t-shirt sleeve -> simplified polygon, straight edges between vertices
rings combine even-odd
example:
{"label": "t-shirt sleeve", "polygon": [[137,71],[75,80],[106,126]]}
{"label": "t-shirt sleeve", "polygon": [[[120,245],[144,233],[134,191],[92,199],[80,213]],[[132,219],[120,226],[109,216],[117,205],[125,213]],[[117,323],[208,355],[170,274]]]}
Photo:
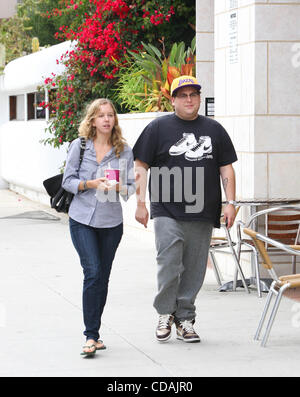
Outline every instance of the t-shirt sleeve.
{"label": "t-shirt sleeve", "polygon": [[150,168],[155,160],[155,154],[157,149],[157,145],[158,123],[156,119],[146,126],[137,140],[133,148],[134,160],[138,159],[148,164]]}
{"label": "t-shirt sleeve", "polygon": [[221,138],[220,141],[219,146],[219,150],[218,163],[219,167],[228,165],[233,163],[238,160],[236,153],[236,152],[230,137],[225,129],[220,125],[219,124]]}

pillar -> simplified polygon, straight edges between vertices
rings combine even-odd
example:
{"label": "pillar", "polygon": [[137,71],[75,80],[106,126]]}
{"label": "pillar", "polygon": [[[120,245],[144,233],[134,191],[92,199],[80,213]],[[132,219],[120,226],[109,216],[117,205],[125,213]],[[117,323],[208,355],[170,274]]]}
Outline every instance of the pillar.
{"label": "pillar", "polygon": [[299,97],[300,77],[300,1],[280,0],[258,0],[215,0],[215,73],[214,77],[215,103],[215,115],[217,120],[221,122],[230,134],[238,153],[239,160],[235,167],[237,176],[237,196],[241,198],[300,198],[300,186],[298,182],[300,174],[300,105]]}
{"label": "pillar", "polygon": [[[199,114],[205,115],[207,106],[206,105],[207,102],[211,102],[211,98],[214,98],[214,0],[196,0],[196,76],[202,87],[201,92],[202,103]],[[213,115],[213,104],[209,106],[208,115]]]}

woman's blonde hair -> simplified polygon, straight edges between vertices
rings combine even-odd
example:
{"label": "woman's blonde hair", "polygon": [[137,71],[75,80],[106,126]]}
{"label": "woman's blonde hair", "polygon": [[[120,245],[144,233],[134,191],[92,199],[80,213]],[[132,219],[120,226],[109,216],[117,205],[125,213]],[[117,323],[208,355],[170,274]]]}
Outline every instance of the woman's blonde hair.
{"label": "woman's blonde hair", "polygon": [[124,150],[124,148],[126,141],[122,134],[121,127],[120,129],[117,113],[115,108],[113,104],[109,99],[105,98],[100,98],[95,100],[87,106],[86,112],[84,117],[80,124],[79,129],[79,136],[85,137],[87,139],[93,139],[96,135],[96,128],[92,125],[94,119],[97,115],[100,109],[100,106],[108,104],[112,107],[115,119],[115,123],[112,131],[111,138],[111,144],[113,145],[117,157],[120,157],[120,153]]}

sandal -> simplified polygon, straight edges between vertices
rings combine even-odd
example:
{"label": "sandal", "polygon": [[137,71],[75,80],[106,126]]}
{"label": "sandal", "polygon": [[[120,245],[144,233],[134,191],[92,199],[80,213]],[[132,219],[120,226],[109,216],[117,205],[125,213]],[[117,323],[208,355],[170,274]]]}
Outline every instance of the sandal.
{"label": "sandal", "polygon": [[87,345],[83,346],[83,350],[85,348],[94,349],[91,351],[84,351],[80,353],[81,355],[86,356],[91,356],[95,354],[97,349],[95,344],[90,344],[92,345]]}
{"label": "sandal", "polygon": [[103,346],[99,347],[96,346],[96,350],[105,350],[106,348],[106,347],[103,343],[103,341],[99,339],[97,342],[97,343],[101,343],[102,345]]}

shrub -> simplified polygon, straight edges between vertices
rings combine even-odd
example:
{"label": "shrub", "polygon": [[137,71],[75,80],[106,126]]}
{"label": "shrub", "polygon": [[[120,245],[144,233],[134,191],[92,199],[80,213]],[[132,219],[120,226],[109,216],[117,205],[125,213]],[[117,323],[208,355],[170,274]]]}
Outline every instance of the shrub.
{"label": "shrub", "polygon": [[[75,44],[74,48],[56,62],[62,62],[66,67],[65,73],[59,76],[53,75],[46,79],[43,87],[53,91],[49,103],[43,104],[45,107],[49,107],[51,117],[48,129],[52,136],[43,141],[57,147],[66,142],[72,141],[78,134],[77,130],[86,104],[96,97],[111,97],[118,78],[117,72],[121,68],[127,68],[128,51],[138,52],[141,48],[141,36],[150,34],[150,27],[157,32],[164,26],[169,24],[175,13],[174,3],[179,4],[179,0],[174,2],[167,0],[162,2],[139,0],[134,1],[116,0],[59,0],[60,8],[52,10],[48,15],[50,19],[64,16],[70,20],[70,24],[61,26],[54,36],[59,40],[72,40]],[[120,103],[116,103],[117,110],[122,111],[122,97]],[[152,94],[151,92],[147,94],[147,101]],[[128,107],[132,109],[133,105],[128,103]],[[139,85],[142,81],[139,76]]]}
{"label": "shrub", "polygon": [[163,49],[162,51],[150,44],[142,43],[144,51],[140,53],[130,52],[132,58],[126,62],[132,66],[128,67],[121,66],[119,70],[119,79],[116,85],[116,99],[121,102],[123,108],[127,111],[139,111],[143,112],[156,111],[172,111],[173,108],[170,102],[170,89],[173,79],[182,75],[195,75],[195,37],[192,41],[191,46],[186,49],[184,42],[174,43],[168,56],[165,55],[165,48],[163,39],[161,42]]}

